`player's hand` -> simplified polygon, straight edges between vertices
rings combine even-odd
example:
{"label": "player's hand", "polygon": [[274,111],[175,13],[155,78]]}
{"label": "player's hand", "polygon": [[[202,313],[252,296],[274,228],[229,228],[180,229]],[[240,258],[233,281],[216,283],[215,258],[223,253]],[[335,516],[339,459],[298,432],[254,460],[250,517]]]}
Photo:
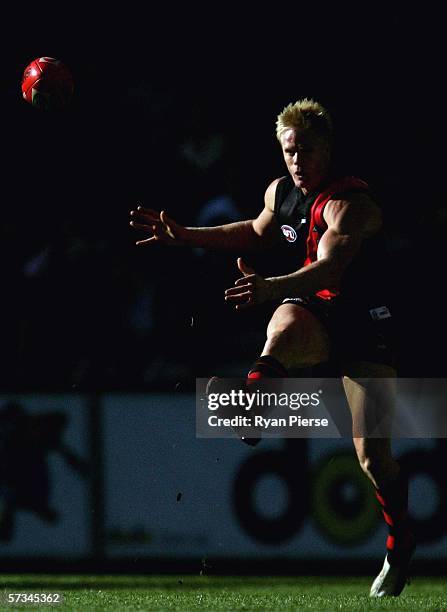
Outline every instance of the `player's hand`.
{"label": "player's hand", "polygon": [[179,246],[183,245],[182,237],[185,231],[184,227],[178,224],[163,211],[159,212],[154,210],[138,206],[136,210],[132,210],[130,214],[132,218],[130,224],[133,228],[149,234],[149,237],[137,241],[136,245],[146,246],[158,242],[166,244]]}
{"label": "player's hand", "polygon": [[271,281],[263,278],[259,275],[251,268],[245,264],[241,258],[238,258],[237,263],[239,269],[244,276],[235,281],[235,286],[225,291],[225,301],[233,305],[237,310],[246,308],[254,305],[263,303],[272,299],[272,290]]}

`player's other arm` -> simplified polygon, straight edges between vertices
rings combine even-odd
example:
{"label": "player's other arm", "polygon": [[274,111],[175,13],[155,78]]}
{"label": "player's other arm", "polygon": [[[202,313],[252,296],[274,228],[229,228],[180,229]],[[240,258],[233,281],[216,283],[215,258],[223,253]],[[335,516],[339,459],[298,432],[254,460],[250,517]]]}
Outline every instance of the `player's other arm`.
{"label": "player's other arm", "polygon": [[184,227],[167,215],[165,211],[160,212],[139,206],[136,210],[131,211],[131,219],[130,226],[149,235],[145,238],[137,241],[136,244],[146,246],[158,242],[168,245],[198,247],[218,249],[245,250],[257,250],[267,248],[274,245],[279,239],[279,234],[273,211],[276,186],[280,179],[276,179],[267,189],[265,195],[265,205],[258,218],[211,227]]}
{"label": "player's other arm", "polygon": [[297,296],[306,296],[326,288],[333,288],[340,285],[344,272],[358,252],[363,241],[377,232],[382,223],[382,219],[380,209],[368,195],[354,195],[350,199],[330,200],[325,208],[323,215],[327,228],[319,242],[316,261],[288,275],[269,279],[272,285],[272,291],[273,299]]}
{"label": "player's other arm", "polygon": [[364,239],[373,235],[380,227],[382,223],[380,209],[367,195],[360,195],[344,200],[330,200],[326,206],[323,215],[328,226],[319,243],[316,261],[287,275],[268,278],[262,278],[239,260],[238,267],[244,275],[235,282],[235,286],[225,292],[225,299],[238,309],[271,300],[278,300],[290,297],[304,297],[322,290],[336,287],[340,284],[344,272],[357,253]]}

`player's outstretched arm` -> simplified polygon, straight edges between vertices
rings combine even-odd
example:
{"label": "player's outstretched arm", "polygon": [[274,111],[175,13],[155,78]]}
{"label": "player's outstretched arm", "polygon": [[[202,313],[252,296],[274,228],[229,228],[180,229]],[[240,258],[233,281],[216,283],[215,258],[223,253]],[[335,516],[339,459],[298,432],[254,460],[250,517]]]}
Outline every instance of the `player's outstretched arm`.
{"label": "player's outstretched arm", "polygon": [[140,206],[130,212],[131,218],[130,225],[135,229],[145,233],[145,237],[135,242],[139,246],[146,246],[158,243],[174,246],[185,246],[215,249],[223,249],[253,251],[267,248],[279,240],[280,236],[273,212],[274,193],[276,188],[277,181],[274,181],[269,187],[266,192],[264,208],[257,218],[213,227],[184,227],[168,216],[165,211],[158,211]]}

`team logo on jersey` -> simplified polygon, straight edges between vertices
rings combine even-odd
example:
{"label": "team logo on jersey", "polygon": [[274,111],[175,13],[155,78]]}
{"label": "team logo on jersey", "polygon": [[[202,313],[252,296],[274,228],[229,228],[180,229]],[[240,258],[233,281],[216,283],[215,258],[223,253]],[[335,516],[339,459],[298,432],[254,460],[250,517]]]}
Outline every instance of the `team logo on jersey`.
{"label": "team logo on jersey", "polygon": [[297,234],[295,230],[295,229],[288,225],[282,225],[281,228],[282,232],[284,236],[288,242],[295,242],[297,238]]}

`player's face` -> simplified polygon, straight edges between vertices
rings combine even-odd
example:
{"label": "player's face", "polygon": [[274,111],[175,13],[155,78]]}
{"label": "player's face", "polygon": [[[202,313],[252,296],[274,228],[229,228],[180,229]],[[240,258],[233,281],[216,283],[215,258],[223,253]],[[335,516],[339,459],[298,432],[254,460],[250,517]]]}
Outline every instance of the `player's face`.
{"label": "player's face", "polygon": [[281,143],[284,157],[288,170],[292,177],[295,184],[306,194],[314,190],[320,184],[327,174],[329,165],[329,148],[328,144],[310,132],[305,132],[294,129],[287,129],[281,136]]}

